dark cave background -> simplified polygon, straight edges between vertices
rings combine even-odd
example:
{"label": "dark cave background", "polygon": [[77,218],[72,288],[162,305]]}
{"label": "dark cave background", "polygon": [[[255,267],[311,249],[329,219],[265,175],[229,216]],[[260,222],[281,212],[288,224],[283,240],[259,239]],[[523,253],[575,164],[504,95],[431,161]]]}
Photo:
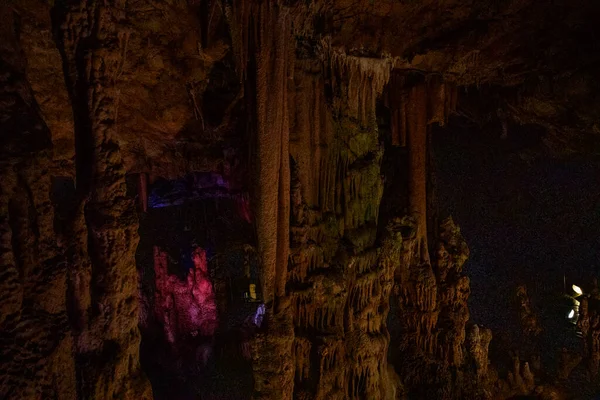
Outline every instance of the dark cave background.
{"label": "dark cave background", "polygon": [[568,286],[574,282],[585,290],[600,271],[600,236],[598,230],[600,215],[599,157],[576,155],[559,158],[537,157],[543,149],[542,138],[548,133],[535,126],[508,124],[508,137],[501,139],[501,122],[492,118],[488,123],[479,125],[460,117],[453,117],[447,127],[434,129],[432,138],[436,172],[436,191],[442,215],[451,214],[461,229],[470,249],[470,257],[465,266],[465,273],[471,278],[471,295],[468,301],[472,320],[491,328],[496,338],[511,331],[511,325],[517,323],[512,303],[517,285],[526,284],[535,307],[544,309],[544,298],[550,293],[560,293],[563,289],[563,273]]}

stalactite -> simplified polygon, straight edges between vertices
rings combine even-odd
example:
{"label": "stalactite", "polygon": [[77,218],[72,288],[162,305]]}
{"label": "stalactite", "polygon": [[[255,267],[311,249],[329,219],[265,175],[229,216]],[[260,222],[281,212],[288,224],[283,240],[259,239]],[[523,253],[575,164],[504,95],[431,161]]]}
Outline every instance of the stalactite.
{"label": "stalactite", "polygon": [[309,60],[299,60],[296,64],[296,69],[294,75],[296,90],[292,91],[291,96],[294,100],[293,105],[290,109],[291,116],[294,120],[290,133],[290,153],[297,163],[300,175],[300,179],[304,199],[308,207],[318,207],[323,205],[322,199],[321,188],[327,185],[323,180],[329,176],[323,170],[327,162],[329,148],[332,142],[332,126],[331,116],[324,99],[324,83],[321,73],[321,68],[319,64]]}
{"label": "stalactite", "polygon": [[382,59],[350,56],[335,50],[330,50],[328,54],[334,77],[344,77],[333,80],[334,90],[340,91],[337,107],[341,110],[343,114],[355,119],[363,126],[369,126],[374,119],[375,105],[376,98],[381,95],[384,87],[389,80],[392,63],[392,59],[380,58]]}
{"label": "stalactite", "polygon": [[139,207],[143,212],[147,212],[148,204],[147,180],[147,175],[144,173],[139,174],[138,187],[138,195]]}
{"label": "stalactite", "polygon": [[[253,204],[258,240],[258,246],[262,264],[261,271],[262,291],[265,302],[269,304],[277,297],[285,295],[285,289],[289,242],[290,188],[289,144],[288,77],[293,76],[293,52],[290,46],[291,18],[284,6],[273,1],[259,3],[235,1],[229,17],[241,28],[235,38],[234,48],[238,54],[238,66],[242,72],[241,77],[246,81],[248,88],[247,96],[255,96],[252,136],[253,170],[252,174],[253,192]],[[253,76],[248,76],[248,68],[250,60],[255,67]],[[256,53],[252,60],[248,59],[252,51]],[[254,38],[248,36],[248,32],[254,32]]]}
{"label": "stalactite", "polygon": [[429,77],[426,82],[427,87],[428,107],[428,124],[437,123],[443,127],[445,124],[450,110],[448,110],[448,97],[452,95],[446,92],[450,90],[448,85],[444,83],[441,76],[434,75]]}
{"label": "stalactite", "polygon": [[338,367],[339,363],[344,361],[345,355],[344,344],[342,340],[336,339],[331,340],[326,340],[324,344],[320,347],[319,351],[320,361],[320,366],[319,371],[323,374],[327,372],[335,369]]}
{"label": "stalactite", "polygon": [[[250,142],[251,168],[252,206],[261,264],[260,273],[263,300],[267,305],[267,319],[272,331],[257,336],[253,348],[255,383],[255,399],[275,398],[288,399],[293,396],[294,362],[289,356],[292,351],[294,334],[290,312],[294,299],[286,296],[286,284],[289,276],[288,259],[290,250],[290,212],[292,196],[290,162],[290,130],[288,86],[294,70],[294,50],[291,44],[291,17],[288,8],[280,1],[249,1],[235,0],[227,10],[227,15],[232,31],[233,46],[240,80],[243,84],[247,104]],[[300,313],[304,306],[296,299],[295,307]],[[305,271],[300,270],[297,276],[303,276]],[[258,356],[267,353],[271,356]]]}

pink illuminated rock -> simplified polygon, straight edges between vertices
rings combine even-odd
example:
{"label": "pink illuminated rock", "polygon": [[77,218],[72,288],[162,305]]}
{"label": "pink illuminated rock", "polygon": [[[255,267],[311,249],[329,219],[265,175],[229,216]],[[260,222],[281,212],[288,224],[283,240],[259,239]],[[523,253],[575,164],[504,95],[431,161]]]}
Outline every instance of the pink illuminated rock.
{"label": "pink illuminated rock", "polygon": [[186,280],[181,280],[175,275],[168,275],[168,264],[166,252],[155,246],[154,251],[154,265],[156,277],[156,294],[155,313],[158,320],[163,325],[167,339],[171,344],[186,336],[213,336],[218,324],[214,291],[209,278],[205,249],[197,248],[192,251],[192,260],[195,267],[189,271]]}

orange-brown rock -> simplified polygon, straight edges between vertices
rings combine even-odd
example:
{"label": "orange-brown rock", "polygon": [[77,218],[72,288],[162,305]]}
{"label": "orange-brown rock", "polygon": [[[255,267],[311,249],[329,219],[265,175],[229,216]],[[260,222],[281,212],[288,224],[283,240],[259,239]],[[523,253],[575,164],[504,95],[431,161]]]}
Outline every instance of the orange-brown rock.
{"label": "orange-brown rock", "polygon": [[19,35],[18,13],[5,5],[0,5],[0,35],[2,39],[0,47],[0,173],[2,177],[0,185],[0,339],[2,343],[0,353],[0,397],[7,399],[76,398],[75,358],[67,308],[68,265],[64,248],[59,247],[53,229],[54,211],[50,200],[52,170],[50,131],[41,116],[27,75],[27,63]]}

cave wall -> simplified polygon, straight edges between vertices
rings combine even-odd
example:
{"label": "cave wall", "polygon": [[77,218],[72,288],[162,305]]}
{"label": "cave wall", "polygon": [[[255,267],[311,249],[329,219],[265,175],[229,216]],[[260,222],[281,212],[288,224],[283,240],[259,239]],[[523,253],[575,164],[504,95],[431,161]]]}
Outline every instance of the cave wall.
{"label": "cave wall", "polygon": [[50,397],[75,398],[76,390],[74,357],[72,353],[73,339],[70,335],[67,294],[67,264],[64,249],[60,248],[54,237],[53,226],[54,211],[50,199],[52,156],[49,130],[41,115],[27,78],[25,55],[20,43],[17,14],[5,7],[0,7],[2,42],[0,46],[0,76],[0,127],[1,135],[0,238],[1,254],[0,321],[1,350],[0,363],[0,398],[38,399],[40,394]]}

